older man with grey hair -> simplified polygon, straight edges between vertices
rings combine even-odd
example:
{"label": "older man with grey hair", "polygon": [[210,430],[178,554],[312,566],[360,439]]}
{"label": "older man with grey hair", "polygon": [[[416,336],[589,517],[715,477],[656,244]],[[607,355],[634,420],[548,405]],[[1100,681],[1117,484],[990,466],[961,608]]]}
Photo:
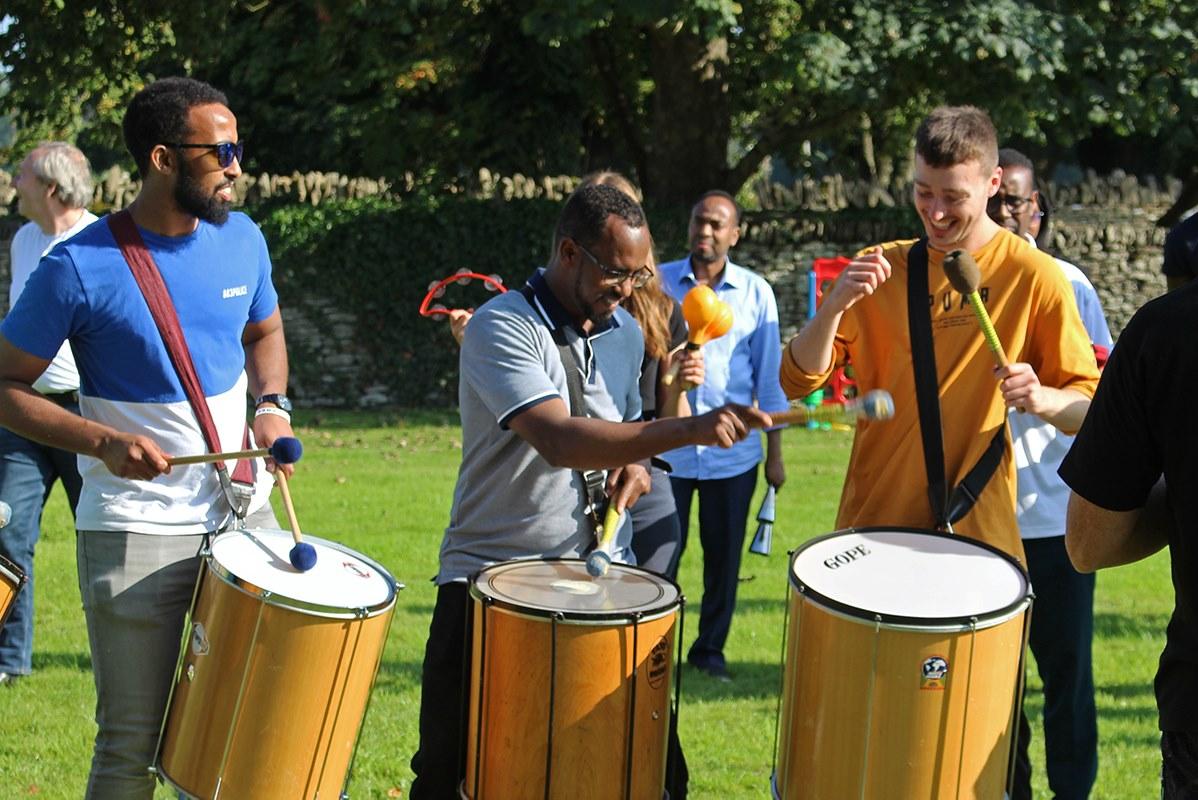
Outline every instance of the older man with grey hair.
{"label": "older man with grey hair", "polygon": [[[33,560],[44,504],[56,480],[61,480],[73,513],[82,487],[75,454],[35,442],[0,427],[0,497],[12,507],[11,520],[0,531],[0,554],[17,564],[30,581],[17,598],[7,622],[0,630],[0,686],[10,685],[32,672],[33,626]],[[22,162],[15,180],[19,212],[30,221],[20,228],[11,242],[11,267],[10,306],[15,303],[42,256],[98,219],[85,208],[92,198],[91,164],[80,150],[64,142],[49,142],[36,146]],[[78,413],[79,378],[70,346],[66,342],[33,387],[59,405]]]}

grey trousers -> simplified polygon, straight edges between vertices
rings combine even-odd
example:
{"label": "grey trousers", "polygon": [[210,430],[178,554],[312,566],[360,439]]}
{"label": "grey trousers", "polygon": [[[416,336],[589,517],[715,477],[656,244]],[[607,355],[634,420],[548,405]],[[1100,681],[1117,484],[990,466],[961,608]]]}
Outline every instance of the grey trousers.
{"label": "grey trousers", "polygon": [[[155,780],[148,770],[152,763],[179,653],[184,620],[189,609],[201,563],[198,555],[205,535],[157,535],[103,531],[80,531],[76,541],[79,583],[86,618],[97,697],[96,718],[98,728],[86,795],[87,800],[152,800]],[[247,528],[279,528],[270,504],[246,517]]]}

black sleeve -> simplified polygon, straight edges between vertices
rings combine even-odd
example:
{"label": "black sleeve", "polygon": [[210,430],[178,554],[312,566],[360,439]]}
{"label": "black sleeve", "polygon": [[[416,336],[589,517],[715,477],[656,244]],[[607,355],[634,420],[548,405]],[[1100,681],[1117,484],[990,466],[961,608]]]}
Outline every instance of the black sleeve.
{"label": "black sleeve", "polygon": [[1089,411],[1072,447],[1059,469],[1059,475],[1072,490],[1095,505],[1114,511],[1129,511],[1143,506],[1150,490],[1162,473],[1163,457],[1157,444],[1160,440],[1153,426],[1160,423],[1163,409],[1153,402],[1152,348],[1145,343],[1145,331],[1151,326],[1142,311],[1127,325],[1105,369]]}

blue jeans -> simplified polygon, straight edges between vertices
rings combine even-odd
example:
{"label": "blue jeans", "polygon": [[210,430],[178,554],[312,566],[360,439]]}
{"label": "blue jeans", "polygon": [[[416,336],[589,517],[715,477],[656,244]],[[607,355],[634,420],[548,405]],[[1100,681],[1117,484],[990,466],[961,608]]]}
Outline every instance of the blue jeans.
{"label": "blue jeans", "polygon": [[[79,498],[81,484],[76,454],[46,446],[24,438],[6,429],[0,428],[0,498],[12,507],[12,519],[0,532],[0,553],[18,566],[28,578],[28,584],[18,593],[7,622],[0,631],[0,672],[19,675],[30,674],[32,667],[34,612],[34,550],[39,537],[43,508],[56,480],[62,481],[73,515]],[[78,404],[62,406],[78,414]]]}

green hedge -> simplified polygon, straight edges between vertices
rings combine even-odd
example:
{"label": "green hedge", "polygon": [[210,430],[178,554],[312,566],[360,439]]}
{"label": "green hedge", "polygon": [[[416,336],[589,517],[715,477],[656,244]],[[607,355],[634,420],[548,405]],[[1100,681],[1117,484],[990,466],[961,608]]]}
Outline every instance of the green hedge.
{"label": "green hedge", "polygon": [[[484,200],[452,197],[419,200],[366,199],[309,205],[260,206],[249,211],[260,223],[271,248],[281,305],[287,311],[298,312],[318,327],[320,336],[291,336],[289,343],[293,388],[299,396],[354,408],[371,385],[382,385],[391,402],[406,406],[442,407],[456,404],[458,352],[445,322],[421,317],[417,311],[430,283],[463,268],[501,276],[509,287],[519,287],[535,268],[545,263],[561,202],[540,199]],[[686,210],[649,211],[660,253],[682,253],[686,219]],[[347,354],[359,362],[356,370],[333,370],[330,362]],[[476,285],[457,289],[475,305],[487,298]],[[339,322],[347,312],[357,321],[348,332]]]}

